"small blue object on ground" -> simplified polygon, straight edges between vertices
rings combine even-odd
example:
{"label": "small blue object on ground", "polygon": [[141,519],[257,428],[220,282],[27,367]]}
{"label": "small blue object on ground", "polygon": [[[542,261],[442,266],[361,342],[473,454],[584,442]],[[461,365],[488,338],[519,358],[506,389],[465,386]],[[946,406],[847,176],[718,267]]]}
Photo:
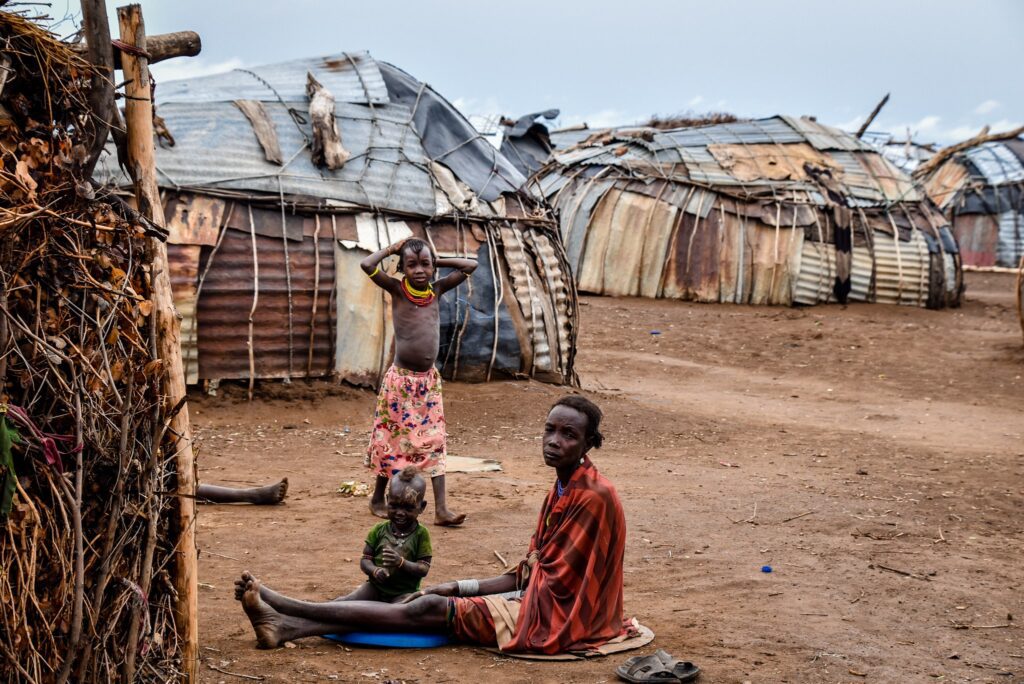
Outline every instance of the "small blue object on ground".
{"label": "small blue object on ground", "polygon": [[413,633],[359,632],[351,632],[343,634],[332,634],[324,635],[324,638],[345,644],[384,648],[432,648],[447,645],[451,642],[448,636],[443,634]]}
{"label": "small blue object on ground", "polygon": [[650,333],[652,335],[660,335],[662,331],[658,330],[651,330]]}
{"label": "small blue object on ground", "polygon": [[769,573],[773,572],[773,567],[769,565],[765,565],[761,567],[761,571],[764,573]]}

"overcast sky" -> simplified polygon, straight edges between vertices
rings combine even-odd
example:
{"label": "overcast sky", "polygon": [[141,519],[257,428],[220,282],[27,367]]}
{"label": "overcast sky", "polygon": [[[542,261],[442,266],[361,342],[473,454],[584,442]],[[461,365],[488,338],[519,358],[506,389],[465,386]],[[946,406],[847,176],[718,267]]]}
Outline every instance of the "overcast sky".
{"label": "overcast sky", "polygon": [[[366,49],[378,60],[390,62],[428,83],[470,115],[517,115],[553,107],[561,109],[560,126],[586,121],[592,126],[634,123],[652,115],[723,110],[748,118],[778,114],[815,115],[823,122],[854,129],[886,91],[893,95],[873,128],[904,135],[908,128],[923,142],[949,143],[971,135],[986,123],[998,131],[1024,122],[1024,3],[1011,0],[819,0],[680,1],[528,0],[497,2],[442,0],[246,0],[141,0],[149,34],[191,29],[201,33],[202,55],[154,65],[154,78],[166,80],[291,59]],[[56,0],[56,15],[62,1],[77,13],[77,0]],[[107,3],[111,16],[118,2]]]}

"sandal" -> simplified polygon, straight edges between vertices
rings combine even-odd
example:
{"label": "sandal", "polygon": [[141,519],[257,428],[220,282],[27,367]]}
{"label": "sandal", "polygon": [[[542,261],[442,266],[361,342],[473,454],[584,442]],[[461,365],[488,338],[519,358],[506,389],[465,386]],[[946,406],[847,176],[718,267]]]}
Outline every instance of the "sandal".
{"label": "sandal", "polygon": [[625,681],[635,684],[642,684],[650,682],[661,682],[673,684],[691,682],[697,679],[702,671],[694,663],[673,658],[666,651],[659,649],[653,655],[631,657],[616,669],[616,674]]}

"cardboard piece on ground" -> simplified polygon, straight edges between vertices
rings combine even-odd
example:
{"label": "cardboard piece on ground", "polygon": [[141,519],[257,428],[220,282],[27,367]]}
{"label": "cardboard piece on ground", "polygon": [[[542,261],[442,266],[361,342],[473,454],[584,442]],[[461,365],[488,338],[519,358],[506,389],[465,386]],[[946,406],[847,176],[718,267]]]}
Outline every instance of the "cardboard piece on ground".
{"label": "cardboard piece on ground", "polygon": [[503,471],[499,461],[488,459],[483,459],[479,458],[447,455],[446,460],[446,472],[470,473],[487,472],[498,472]]}
{"label": "cardboard piece on ground", "polygon": [[495,653],[499,653],[503,656],[521,659],[544,661],[563,661],[580,660],[606,656],[643,647],[651,642],[655,637],[653,631],[633,618],[632,623],[638,632],[635,636],[629,637],[623,635],[608,642],[596,649],[575,653],[564,653],[552,655],[504,652],[496,648],[485,649]]}

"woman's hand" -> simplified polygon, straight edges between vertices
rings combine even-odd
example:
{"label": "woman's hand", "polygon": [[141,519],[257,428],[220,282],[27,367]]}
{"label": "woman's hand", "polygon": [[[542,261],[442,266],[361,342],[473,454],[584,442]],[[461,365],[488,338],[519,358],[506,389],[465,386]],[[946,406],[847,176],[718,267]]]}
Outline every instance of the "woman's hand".
{"label": "woman's hand", "polygon": [[395,568],[402,564],[403,559],[393,548],[385,547],[382,551],[382,562],[384,567],[391,568]]}
{"label": "woman's hand", "polygon": [[458,584],[455,582],[448,582],[436,585],[424,589],[409,595],[401,603],[407,603],[425,595],[436,595],[446,597],[458,596]]}

